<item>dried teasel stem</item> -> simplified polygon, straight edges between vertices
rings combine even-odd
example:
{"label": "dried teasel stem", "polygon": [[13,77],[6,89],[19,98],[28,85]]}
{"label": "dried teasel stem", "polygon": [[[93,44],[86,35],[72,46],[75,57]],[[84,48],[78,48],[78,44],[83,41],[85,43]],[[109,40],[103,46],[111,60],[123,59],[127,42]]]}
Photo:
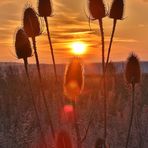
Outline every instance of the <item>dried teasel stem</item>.
{"label": "dried teasel stem", "polygon": [[107,98],[106,93],[106,85],[105,80],[106,82],[105,69],[105,50],[104,39],[104,35],[103,24],[102,19],[99,19],[100,31],[101,31],[102,45],[102,66],[103,80],[103,86],[104,90],[103,88],[104,100],[104,139],[106,142],[107,132],[107,103],[106,96]]}
{"label": "dried teasel stem", "polygon": [[56,68],[55,59],[54,55],[53,48],[52,44],[49,30],[47,17],[45,16],[44,18],[46,26],[48,37],[50,47],[51,51],[52,58],[54,69],[55,76],[56,78],[56,82],[57,80],[57,73]]}
{"label": "dried teasel stem", "polygon": [[36,45],[36,41],[34,36],[32,39],[34,50],[35,55],[36,59],[37,68],[40,82],[41,91],[43,98],[44,103],[48,114],[48,122],[50,126],[53,138],[54,140],[55,138],[55,133],[53,125],[51,118],[51,117],[48,105],[45,95],[43,87],[41,73],[40,69],[40,65],[38,55]]}
{"label": "dried teasel stem", "polygon": [[104,36],[103,23],[102,19],[99,19],[99,24],[101,33],[102,47],[102,71],[104,74],[105,66],[105,49],[104,40]]}
{"label": "dried teasel stem", "polygon": [[107,57],[106,61],[105,70],[106,71],[108,63],[109,63],[109,60],[111,51],[113,40],[115,32],[117,21],[117,19],[114,19],[113,22],[113,27],[111,36],[109,45]]}
{"label": "dried teasel stem", "polygon": [[126,146],[124,147],[128,148],[129,140],[130,140],[130,136],[132,125],[133,120],[134,116],[135,100],[135,85],[133,82],[132,87],[132,101],[131,112],[131,116],[129,125],[127,137],[126,142]]}
{"label": "dried teasel stem", "polygon": [[29,86],[30,92],[31,90],[31,95],[32,101],[34,108],[38,123],[41,134],[41,135],[43,138],[43,142],[45,146],[45,148],[48,148],[45,137],[44,132],[43,132],[40,120],[37,107],[36,106],[35,100],[34,97],[32,88],[31,83],[30,76],[28,70],[28,62],[27,58],[22,59],[24,60],[24,65],[26,73],[27,78],[28,80]]}

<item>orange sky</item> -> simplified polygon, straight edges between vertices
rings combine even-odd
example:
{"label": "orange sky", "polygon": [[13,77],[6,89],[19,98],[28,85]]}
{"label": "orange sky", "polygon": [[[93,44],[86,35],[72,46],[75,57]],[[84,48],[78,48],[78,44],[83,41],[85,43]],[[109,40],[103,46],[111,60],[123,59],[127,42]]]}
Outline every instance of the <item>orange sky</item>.
{"label": "orange sky", "polygon": [[[88,21],[85,15],[84,10],[87,0],[53,0],[54,16],[48,19],[52,38],[55,55],[57,63],[67,62],[73,55],[69,46],[73,42],[77,41],[81,41],[85,42],[88,46],[87,51],[82,57],[86,62],[92,62],[101,61],[101,56],[100,33],[98,29],[97,21],[92,22],[91,25],[92,31],[90,31]],[[111,60],[114,61],[126,60],[129,53],[134,52],[138,55],[141,60],[148,60],[148,41],[147,37],[148,33],[148,0],[125,0],[125,19],[121,21],[118,21],[112,50],[111,55]],[[22,25],[23,12],[27,4],[28,0],[7,0],[0,2],[0,57],[0,61],[22,62],[16,59],[14,50],[14,43],[15,33],[16,29]],[[48,39],[47,39],[45,26],[42,22],[41,26],[43,29],[43,34],[37,38],[37,44],[40,61],[44,63],[51,63],[51,58],[49,50]],[[112,27],[112,20],[107,17],[104,20],[104,27],[105,35],[106,51],[107,49],[109,40]],[[29,0],[29,2],[37,11],[37,0]],[[106,0],[107,7],[110,4],[111,0]],[[29,60],[34,63],[34,56]]]}

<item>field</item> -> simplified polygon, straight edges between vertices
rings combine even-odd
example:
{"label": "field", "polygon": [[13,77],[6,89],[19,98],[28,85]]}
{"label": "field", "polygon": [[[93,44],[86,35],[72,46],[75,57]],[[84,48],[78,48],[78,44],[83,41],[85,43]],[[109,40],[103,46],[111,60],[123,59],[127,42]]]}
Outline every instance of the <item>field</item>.
{"label": "field", "polygon": [[[23,65],[15,66],[11,65],[0,69],[0,148],[34,148],[41,147],[41,140],[42,140],[38,126],[37,121],[31,99],[31,92],[29,88]],[[107,130],[108,134],[107,141],[111,148],[124,148],[127,132],[129,122],[131,101],[131,88],[125,82],[123,73],[115,73],[107,76],[107,113]],[[76,102],[76,107],[79,129],[83,140],[82,144],[84,148],[94,148],[95,142],[98,137],[102,137],[103,133],[103,99],[100,81],[101,76],[97,75],[85,75],[85,83],[83,92]],[[58,84],[56,83],[54,78],[47,67],[42,67],[43,85],[49,108],[56,133],[63,129],[67,130],[71,137],[73,145],[75,148],[76,138],[73,120],[62,112],[65,104],[69,103],[69,100],[63,95],[63,80],[64,76],[60,75],[58,78]],[[148,109],[148,75],[143,73],[141,84],[136,86],[136,91],[135,112],[130,143],[130,148],[148,148],[148,115],[147,117]],[[30,71],[31,80],[33,91],[33,96],[34,96],[40,117],[42,127],[46,136],[46,140],[51,148],[54,144],[51,136],[51,132],[47,122],[47,114],[45,109],[40,91],[39,81],[35,67],[32,65],[29,71]],[[84,137],[87,129],[89,124],[89,128],[86,137]]]}

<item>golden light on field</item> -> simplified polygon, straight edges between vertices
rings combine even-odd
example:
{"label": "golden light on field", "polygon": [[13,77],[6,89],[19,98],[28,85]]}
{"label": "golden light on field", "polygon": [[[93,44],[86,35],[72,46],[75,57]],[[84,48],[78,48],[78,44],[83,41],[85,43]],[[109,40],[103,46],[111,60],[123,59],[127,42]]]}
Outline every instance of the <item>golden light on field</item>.
{"label": "golden light on field", "polygon": [[72,52],[77,55],[81,55],[85,53],[86,51],[86,44],[83,42],[74,42],[74,44],[73,42],[71,46],[72,48]]}

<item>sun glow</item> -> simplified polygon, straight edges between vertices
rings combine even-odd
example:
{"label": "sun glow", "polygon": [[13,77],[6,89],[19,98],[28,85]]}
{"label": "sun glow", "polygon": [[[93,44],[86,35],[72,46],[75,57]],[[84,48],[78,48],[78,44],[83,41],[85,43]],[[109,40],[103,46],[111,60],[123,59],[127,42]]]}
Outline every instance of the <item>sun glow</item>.
{"label": "sun glow", "polygon": [[73,42],[71,46],[72,48],[72,52],[77,55],[81,55],[85,53],[86,51],[86,44],[82,42],[74,42],[74,44]]}

